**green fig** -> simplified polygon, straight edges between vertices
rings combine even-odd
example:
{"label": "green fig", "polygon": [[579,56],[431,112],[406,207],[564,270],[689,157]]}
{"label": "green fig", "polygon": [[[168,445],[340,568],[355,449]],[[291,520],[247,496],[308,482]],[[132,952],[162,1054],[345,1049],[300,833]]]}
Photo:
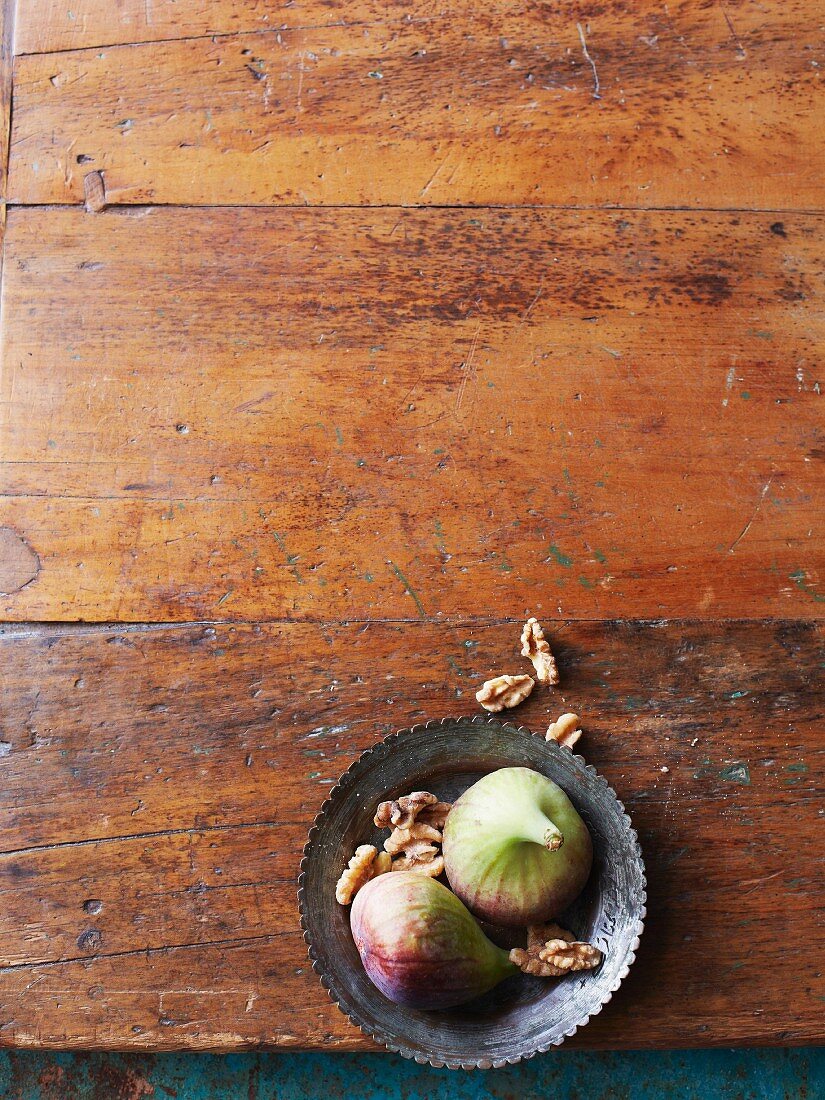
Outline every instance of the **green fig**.
{"label": "green fig", "polygon": [[592,842],[586,826],[563,790],[545,776],[528,768],[514,767],[492,772],[471,786],[454,804],[446,820],[443,837],[443,855],[447,877],[453,890],[477,917],[496,925],[523,926],[543,923],[558,915],[582,892],[592,866]]}
{"label": "green fig", "polygon": [[354,940],[368,977],[387,998],[397,1004],[422,1009],[444,1009],[464,1003],[486,992],[519,970],[509,961],[508,953],[488,940],[476,921],[457,897],[438,881],[418,872],[398,871],[377,876],[360,889],[353,902],[350,920]]}

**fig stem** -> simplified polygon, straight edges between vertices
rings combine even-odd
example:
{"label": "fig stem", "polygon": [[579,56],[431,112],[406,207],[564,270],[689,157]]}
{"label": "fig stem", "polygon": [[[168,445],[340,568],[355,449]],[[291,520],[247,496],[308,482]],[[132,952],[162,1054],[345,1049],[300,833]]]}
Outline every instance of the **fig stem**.
{"label": "fig stem", "polygon": [[552,852],[558,850],[564,844],[564,836],[555,824],[551,822],[549,827],[546,831],[544,837],[544,845],[546,849]]}
{"label": "fig stem", "polygon": [[551,819],[537,809],[531,813],[525,807],[519,814],[520,831],[523,838],[541,845],[551,852],[560,849],[564,842],[563,834]]}

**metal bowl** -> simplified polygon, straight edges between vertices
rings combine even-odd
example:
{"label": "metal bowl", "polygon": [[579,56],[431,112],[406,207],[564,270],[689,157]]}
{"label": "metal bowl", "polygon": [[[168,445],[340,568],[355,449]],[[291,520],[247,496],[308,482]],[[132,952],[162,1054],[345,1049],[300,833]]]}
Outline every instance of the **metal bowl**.
{"label": "metal bowl", "polygon": [[[312,965],[334,1002],[363,1032],[402,1056],[440,1068],[492,1068],[512,1064],[558,1045],[600,1011],[620,985],[634,959],[645,917],[646,881],[637,835],[613,790],[581,757],[522,728],[479,717],[436,720],[390,736],[361,755],[330,792],[309,833],[301,866],[298,894],[302,926]],[[580,939],[596,944],[606,956],[598,969],[550,981],[519,974],[473,1002],[446,1011],[420,1011],[393,1004],[372,985],[363,968],[350,931],[349,910],[336,902],[334,885],[357,844],[382,844],[387,832],[375,828],[372,821],[378,802],[421,788],[450,802],[484,774],[508,766],[526,766],[545,774],[565,790],[590,830],[594,848],[593,871],[583,893],[559,921]],[[484,927],[487,934],[503,946],[513,946],[512,932]]]}

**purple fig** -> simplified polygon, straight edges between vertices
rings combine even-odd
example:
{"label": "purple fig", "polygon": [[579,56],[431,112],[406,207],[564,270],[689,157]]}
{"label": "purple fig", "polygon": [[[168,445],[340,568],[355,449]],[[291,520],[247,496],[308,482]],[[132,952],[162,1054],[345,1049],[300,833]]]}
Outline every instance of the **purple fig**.
{"label": "purple fig", "polygon": [[477,917],[496,925],[521,926],[541,924],[557,916],[581,893],[589,875],[592,862],[592,842],[586,826],[563,790],[546,777],[530,769],[515,767],[492,772],[471,786],[454,804],[446,820],[443,838],[444,867],[452,889]]}
{"label": "purple fig", "polygon": [[461,1004],[481,995],[518,970],[509,960],[508,953],[489,941],[473,917],[458,898],[441,883],[421,873],[400,871],[380,875],[368,882],[356,895],[351,910],[351,930],[367,975],[376,987],[393,1003],[421,1009],[443,1009]]}

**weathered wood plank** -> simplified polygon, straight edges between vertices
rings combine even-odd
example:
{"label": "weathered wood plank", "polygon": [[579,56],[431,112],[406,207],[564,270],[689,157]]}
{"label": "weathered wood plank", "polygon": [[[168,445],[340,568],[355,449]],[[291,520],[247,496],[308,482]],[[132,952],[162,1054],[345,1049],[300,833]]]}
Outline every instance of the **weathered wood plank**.
{"label": "weathered wood plank", "polygon": [[[142,0],[84,0],[68,3],[63,0],[26,0],[16,39],[16,53],[40,53],[193,37],[246,33],[257,31],[273,32],[304,27],[317,27],[410,20],[410,7],[402,0],[232,0],[222,0],[218,3],[201,0],[165,0],[159,4]],[[468,9],[458,0],[421,0],[416,4],[414,18],[418,21]],[[506,8],[506,0],[491,0],[490,8]]]}
{"label": "weathered wood plank", "polygon": [[4,252],[3,244],[6,225],[6,202],[8,190],[8,172],[10,137],[14,56],[13,51],[16,0],[0,0],[0,280],[2,280]]}
{"label": "weathered wood plank", "polygon": [[0,963],[3,967],[164,948],[179,942],[192,945],[220,940],[242,940],[271,934],[274,929],[295,928],[296,859],[306,839],[307,826],[282,823],[216,826],[201,831],[186,829],[120,840],[34,850],[24,854],[0,855]]}
{"label": "weathered wood plank", "polygon": [[[297,929],[294,889],[302,838],[329,785],[358,752],[389,730],[429,717],[473,710],[472,688],[491,671],[518,669],[518,623],[457,628],[426,624],[13,629],[2,638],[0,821],[5,851],[0,858],[0,1041],[14,1045],[231,1049],[260,1044],[354,1048],[368,1045],[330,1005],[309,968]],[[514,717],[538,731],[564,706],[581,710],[587,732],[582,751],[616,787],[638,826],[650,876],[650,916],[642,951],[626,987],[575,1041],[590,1046],[663,1046],[821,1041],[823,976],[810,962],[822,897],[821,846],[817,844],[821,803],[822,703],[815,672],[822,658],[821,629],[812,623],[551,624],[562,673],[561,690],[533,696]],[[766,960],[782,958],[766,980]]]}
{"label": "weathered wood plank", "polygon": [[[402,4],[391,4],[381,22],[354,27],[331,25],[20,57],[17,63],[10,190],[15,203],[80,203],[85,173],[102,171],[108,202],[207,204],[448,204],[616,205],[632,207],[822,208],[825,158],[818,90],[822,46],[819,12],[803,0],[715,4],[645,2],[601,6],[503,4],[492,9],[459,3],[411,20]],[[38,44],[42,4],[33,5],[21,34],[23,45]],[[76,23],[97,36],[97,6],[77,13]],[[60,16],[59,7],[42,31],[46,47]],[[319,16],[324,25],[344,11],[341,5]],[[296,12],[294,19],[314,18],[315,5]]]}
{"label": "weathered wood plank", "polygon": [[86,215],[76,210],[12,210],[9,224],[0,400],[3,452],[0,520],[38,556],[39,574],[26,585],[0,584],[0,609],[8,619],[385,618],[509,616],[528,606],[576,617],[822,615],[820,520],[825,503],[821,462],[822,399],[815,364],[823,339],[821,217],[692,213],[151,210]]}
{"label": "weathered wood plank", "polygon": [[[7,194],[7,179],[11,116],[13,69],[14,60],[13,48],[16,0],[0,0],[0,216],[2,220],[0,227],[0,239],[5,226],[5,202]],[[2,271],[2,256],[0,256],[0,274]]]}

